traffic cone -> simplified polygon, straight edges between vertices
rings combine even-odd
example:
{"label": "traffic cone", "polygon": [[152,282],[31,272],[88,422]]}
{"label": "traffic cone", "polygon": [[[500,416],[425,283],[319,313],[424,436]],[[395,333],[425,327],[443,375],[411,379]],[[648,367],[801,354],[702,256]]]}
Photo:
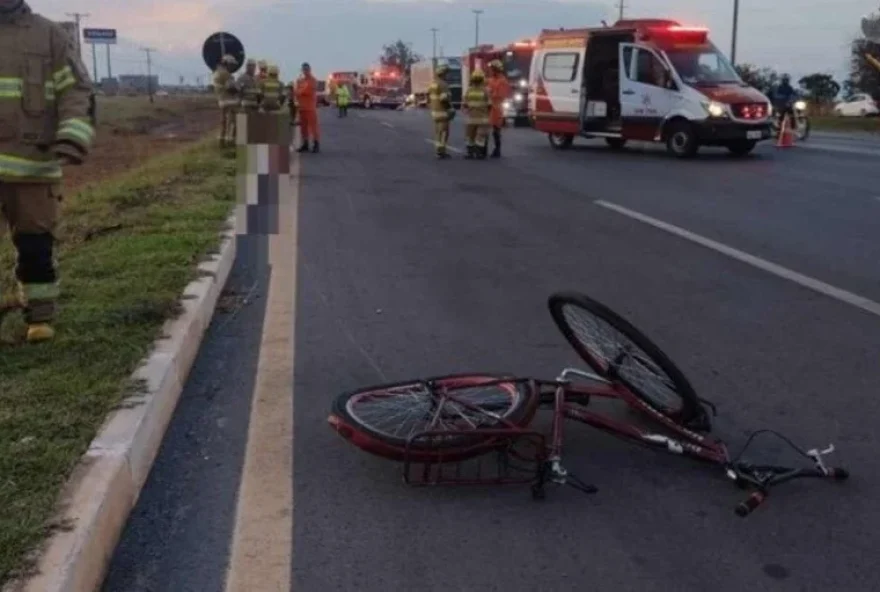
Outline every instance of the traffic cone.
{"label": "traffic cone", "polygon": [[794,146],[794,138],[788,122],[790,117],[786,114],[783,119],[780,134],[778,140],[777,147],[782,148],[786,148]]}

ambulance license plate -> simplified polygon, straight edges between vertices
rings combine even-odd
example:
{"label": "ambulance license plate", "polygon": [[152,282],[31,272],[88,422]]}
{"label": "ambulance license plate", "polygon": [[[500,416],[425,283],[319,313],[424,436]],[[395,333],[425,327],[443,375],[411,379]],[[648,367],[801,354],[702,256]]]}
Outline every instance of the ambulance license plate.
{"label": "ambulance license plate", "polygon": [[760,131],[747,131],[746,135],[747,139],[752,140],[758,140],[762,138],[762,132]]}

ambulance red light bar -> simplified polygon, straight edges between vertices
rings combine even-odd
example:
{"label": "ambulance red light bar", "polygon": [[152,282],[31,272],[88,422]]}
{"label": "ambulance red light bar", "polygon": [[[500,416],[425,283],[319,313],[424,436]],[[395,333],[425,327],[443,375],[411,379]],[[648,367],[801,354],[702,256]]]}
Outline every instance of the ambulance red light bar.
{"label": "ambulance red light bar", "polygon": [[647,39],[653,39],[659,42],[682,44],[706,44],[708,37],[708,29],[704,27],[675,26],[657,26],[645,28],[644,37]]}

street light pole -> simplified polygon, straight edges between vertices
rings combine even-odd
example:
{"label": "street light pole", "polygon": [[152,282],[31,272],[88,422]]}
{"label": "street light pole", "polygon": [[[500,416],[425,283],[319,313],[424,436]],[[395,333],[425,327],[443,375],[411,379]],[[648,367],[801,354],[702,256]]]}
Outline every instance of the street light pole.
{"label": "street light pole", "polygon": [[734,0],[733,15],[731,50],[730,59],[732,64],[736,65],[736,54],[737,44],[738,28],[739,6],[739,0]]}
{"label": "street light pole", "polygon": [[475,14],[475,47],[479,46],[479,33],[480,31],[479,26],[480,20],[480,16],[484,11],[480,9],[475,9],[471,11]]}
{"label": "street light pole", "polygon": [[437,36],[438,28],[431,28],[432,36],[432,64],[436,69],[437,61]]}

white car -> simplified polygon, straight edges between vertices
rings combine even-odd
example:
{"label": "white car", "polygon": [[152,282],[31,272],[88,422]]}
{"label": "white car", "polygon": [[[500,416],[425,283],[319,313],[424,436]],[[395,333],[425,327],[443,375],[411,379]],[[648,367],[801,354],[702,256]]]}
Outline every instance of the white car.
{"label": "white car", "polygon": [[838,116],[859,117],[875,116],[880,114],[880,109],[877,104],[870,95],[862,93],[854,95],[848,99],[837,104],[834,108],[834,114]]}

